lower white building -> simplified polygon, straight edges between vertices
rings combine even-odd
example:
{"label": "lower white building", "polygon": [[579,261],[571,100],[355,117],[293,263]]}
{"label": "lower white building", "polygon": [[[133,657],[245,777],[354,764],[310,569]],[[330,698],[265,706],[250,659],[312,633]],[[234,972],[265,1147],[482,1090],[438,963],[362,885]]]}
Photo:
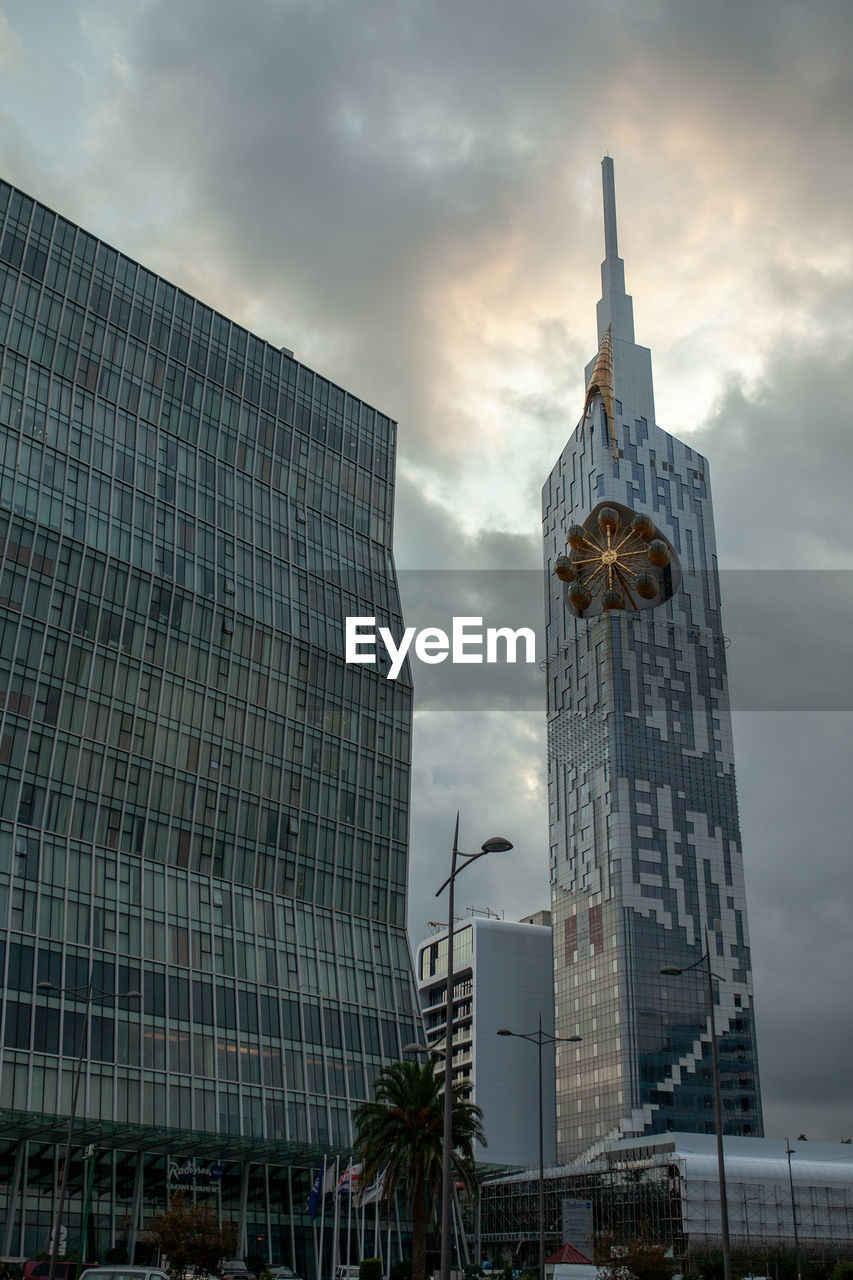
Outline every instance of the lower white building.
{"label": "lower white building", "polygon": [[[569,1242],[589,1253],[604,1236],[621,1243],[643,1230],[670,1249],[686,1271],[697,1255],[720,1248],[722,1229],[715,1135],[678,1132],[609,1142],[597,1157],[545,1170],[545,1231],[548,1250]],[[780,1252],[792,1252],[796,1241],[803,1257],[843,1258],[853,1249],[853,1148],[843,1143],[786,1140],[725,1135],[723,1140],[731,1247],[740,1267],[754,1275],[773,1275]],[[483,1183],[475,1244],[489,1257],[511,1256],[520,1266],[535,1259],[538,1245],[539,1217],[538,1176],[530,1172],[490,1178]]]}
{"label": "lower white building", "polygon": [[[477,1147],[476,1158],[490,1162],[539,1168],[539,1048],[535,1042],[515,1037],[498,1037],[501,1028],[536,1038],[540,1023],[545,1036],[553,1036],[554,1012],[551,913],[544,911],[518,922],[474,914],[454,926],[454,1011],[452,1035],[452,1078],[470,1084],[469,1098],[481,1108],[488,1147]],[[420,998],[429,1044],[444,1047],[447,982],[447,927],[418,946],[417,969]],[[549,1166],[555,1161],[555,1124],[554,1044],[545,1044],[542,1049],[542,1084],[544,1159]]]}
{"label": "lower white building", "polygon": [[[804,1251],[822,1253],[839,1246],[849,1249],[853,1243],[853,1156],[848,1144],[805,1141],[788,1142],[784,1139],[725,1136],[724,1143],[729,1228],[732,1241],[739,1249],[755,1250],[794,1246],[795,1224],[798,1243]],[[664,1170],[679,1203],[683,1235],[693,1248],[713,1247],[722,1236],[716,1139],[713,1135],[681,1133],[614,1143],[607,1149],[611,1167],[621,1162],[636,1170]]]}

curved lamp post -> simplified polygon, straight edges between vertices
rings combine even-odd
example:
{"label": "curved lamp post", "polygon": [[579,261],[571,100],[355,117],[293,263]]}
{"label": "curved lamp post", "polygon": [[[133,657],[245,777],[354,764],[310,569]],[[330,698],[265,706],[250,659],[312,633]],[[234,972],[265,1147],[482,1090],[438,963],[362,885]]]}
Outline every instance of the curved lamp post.
{"label": "curved lamp post", "polygon": [[718,1176],[721,1216],[721,1226],[724,1280],[732,1280],[732,1271],[725,1167],[723,1144],[723,1125],[719,1062],[714,1012],[714,997],[713,980],[726,981],[723,977],[712,972],[708,930],[705,926],[705,954],[692,964],[683,968],[668,966],[661,968],[660,973],[666,976],[681,976],[704,965],[705,970],[707,1007],[711,1041]]}
{"label": "curved lamp post", "polygon": [[497,1035],[524,1039],[538,1045],[538,1081],[539,1169],[538,1202],[539,1230],[539,1270],[540,1280],[545,1280],[545,1220],[543,1100],[542,1049],[544,1044],[553,1045],[560,1043],[577,1043],[582,1041],[582,1036],[560,1037],[543,1030],[540,1011],[537,1031],[532,1033],[520,1033],[504,1028],[497,1031]]}
{"label": "curved lamp post", "polygon": [[436,898],[449,886],[447,949],[447,979],[445,1021],[445,1060],[442,1183],[440,1280],[450,1280],[451,1260],[451,1219],[453,1151],[452,1126],[453,1086],[452,1079],[453,991],[454,890],[456,877],[476,860],[490,853],[507,852],[513,848],[512,842],[502,837],[491,837],[484,842],[477,853],[468,854],[458,850],[459,816],[457,812],[454,835],[450,874],[436,892]]}
{"label": "curved lamp post", "polygon": [[[93,1000],[141,998],[142,992],[136,991],[116,994],[96,987],[90,982],[84,986],[63,988],[45,980],[37,984],[37,990],[62,995],[68,995],[85,1000],[85,1005],[79,1051],[73,1072],[70,1110],[62,1175],[53,1223],[53,1232],[48,1280],[55,1280],[62,1218],[68,1186],[70,1160],[79,1089],[88,1040],[89,1015]],[[81,1241],[81,1253],[85,1254],[85,1241]]]}

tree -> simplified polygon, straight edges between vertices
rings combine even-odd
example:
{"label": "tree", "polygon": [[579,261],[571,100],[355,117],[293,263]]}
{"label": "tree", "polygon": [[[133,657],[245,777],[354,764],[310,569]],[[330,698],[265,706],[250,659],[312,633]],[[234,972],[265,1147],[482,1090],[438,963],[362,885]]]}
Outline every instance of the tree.
{"label": "tree", "polygon": [[148,1232],[150,1239],[166,1256],[168,1273],[175,1280],[181,1280],[190,1264],[200,1271],[212,1274],[217,1273],[223,1260],[232,1256],[236,1247],[236,1229],[231,1223],[219,1228],[215,1210],[208,1204],[187,1204],[183,1195],[176,1195],[164,1213],[154,1212]]}
{"label": "tree", "polygon": [[674,1269],[671,1260],[667,1258],[666,1246],[657,1244],[645,1229],[622,1244],[614,1244],[608,1235],[602,1238],[596,1251],[600,1277],[604,1280],[671,1280]]}
{"label": "tree", "polygon": [[[412,1280],[424,1280],[426,1265],[426,1238],[429,1215],[438,1202],[442,1176],[443,1098],[433,1059],[422,1062],[397,1062],[381,1071],[374,1082],[374,1101],[361,1103],[354,1113],[357,1152],[363,1164],[361,1184],[368,1187],[384,1170],[384,1194],[392,1198],[401,1187],[412,1212]],[[454,1163],[461,1182],[472,1194],[476,1193],[473,1147],[475,1140],[485,1145],[480,1109],[464,1098],[464,1086],[457,1084],[453,1087],[452,1130]]]}

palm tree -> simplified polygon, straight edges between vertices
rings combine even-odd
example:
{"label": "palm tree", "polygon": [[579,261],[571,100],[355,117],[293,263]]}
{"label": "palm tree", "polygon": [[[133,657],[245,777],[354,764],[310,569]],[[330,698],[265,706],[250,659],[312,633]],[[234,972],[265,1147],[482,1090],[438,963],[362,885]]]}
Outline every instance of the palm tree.
{"label": "palm tree", "polygon": [[[426,1240],[429,1209],[438,1202],[442,1175],[443,1103],[441,1081],[436,1078],[434,1059],[423,1063],[399,1061],[383,1069],[374,1082],[374,1101],[360,1104],[354,1114],[356,1129],[356,1147],[362,1161],[361,1186],[368,1186],[384,1171],[384,1195],[392,1197],[401,1187],[412,1212],[412,1280],[424,1280],[426,1265]],[[459,1178],[473,1195],[476,1191],[473,1145],[476,1140],[485,1145],[481,1109],[465,1099],[465,1085],[454,1084],[452,1117],[453,1157]]]}

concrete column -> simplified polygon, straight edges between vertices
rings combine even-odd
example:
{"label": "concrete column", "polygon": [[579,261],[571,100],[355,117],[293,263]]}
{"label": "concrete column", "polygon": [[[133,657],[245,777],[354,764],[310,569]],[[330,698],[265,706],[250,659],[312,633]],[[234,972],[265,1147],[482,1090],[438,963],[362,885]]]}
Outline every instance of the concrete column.
{"label": "concrete column", "polygon": [[247,1211],[250,1162],[242,1162],[241,1166],[240,1203],[238,1229],[238,1255],[244,1257],[247,1250]]}
{"label": "concrete column", "polygon": [[19,1201],[21,1196],[21,1188],[22,1178],[27,1151],[27,1140],[21,1140],[18,1144],[16,1150],[7,1208],[7,1218],[4,1231],[2,1252],[4,1256],[21,1256],[21,1249],[13,1251],[12,1244]]}
{"label": "concrete column", "polygon": [[291,1167],[287,1168],[287,1176],[288,1206],[289,1218],[289,1228],[291,1252],[290,1259],[281,1259],[282,1262],[287,1262],[295,1271],[296,1267],[296,1245],[294,1219],[292,1177],[293,1171]]}
{"label": "concrete column", "polygon": [[135,1248],[138,1234],[144,1182],[144,1155],[141,1151],[137,1157],[137,1162],[135,1174],[130,1220],[130,1226],[128,1232],[128,1265],[133,1265]]}

